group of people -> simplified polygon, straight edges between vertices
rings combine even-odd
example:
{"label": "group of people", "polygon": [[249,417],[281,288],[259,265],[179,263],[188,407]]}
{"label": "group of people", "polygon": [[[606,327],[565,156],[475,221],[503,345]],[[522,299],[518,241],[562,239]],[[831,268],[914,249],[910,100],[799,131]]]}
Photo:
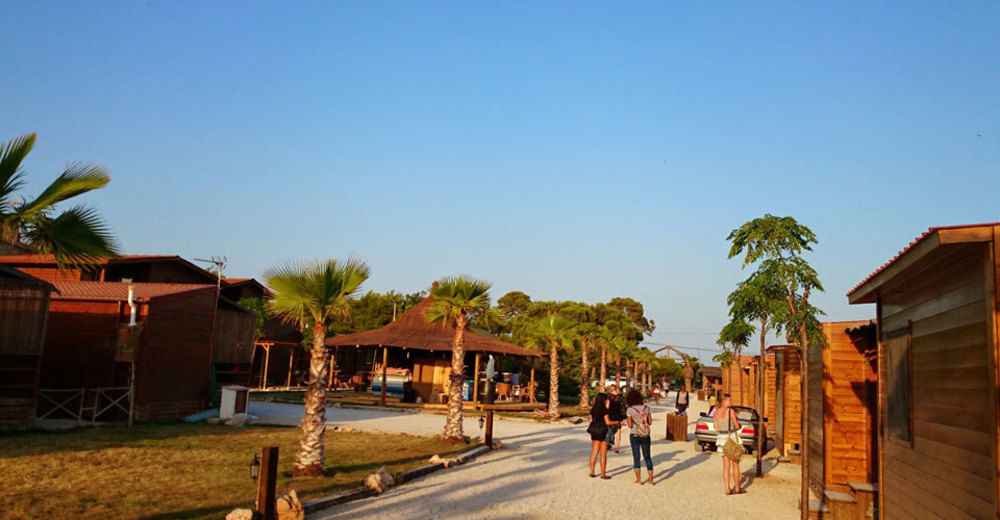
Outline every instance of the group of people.
{"label": "group of people", "polygon": [[[643,461],[647,470],[647,480],[650,485],[655,485],[653,474],[653,462],[651,456],[651,435],[652,413],[650,407],[645,404],[641,393],[635,389],[624,390],[624,400],[617,387],[611,386],[608,393],[598,393],[590,411],[591,421],[587,429],[591,437],[592,447],[589,462],[589,477],[598,478],[595,470],[599,461],[601,479],[611,479],[607,474],[607,454],[610,449],[620,454],[621,433],[623,425],[628,427],[636,483],[642,485],[641,469]],[[746,493],[740,482],[739,456],[732,449],[743,450],[739,436],[741,427],[735,409],[731,408],[731,395],[723,394],[711,411],[717,434],[717,449],[723,461],[723,478],[726,495]],[[676,412],[685,415],[689,402],[688,392],[682,388],[675,399]]]}
{"label": "group of people", "polygon": [[637,484],[642,484],[641,471],[641,461],[645,462],[649,485],[655,485],[653,475],[653,463],[651,457],[651,433],[652,411],[644,402],[641,393],[634,389],[627,389],[623,400],[617,387],[612,386],[609,393],[600,393],[596,396],[591,412],[591,422],[587,429],[593,443],[590,458],[590,477],[596,478],[595,465],[600,462],[600,479],[610,479],[606,472],[607,466],[607,453],[612,447],[616,453],[620,453],[621,431],[622,427],[627,425],[629,432],[629,440],[633,457],[633,467]]}

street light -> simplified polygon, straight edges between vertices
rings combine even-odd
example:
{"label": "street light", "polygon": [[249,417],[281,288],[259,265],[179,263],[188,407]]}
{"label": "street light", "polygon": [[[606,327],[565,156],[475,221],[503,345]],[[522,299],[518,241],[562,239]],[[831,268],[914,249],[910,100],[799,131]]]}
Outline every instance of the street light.
{"label": "street light", "polygon": [[249,463],[250,473],[251,479],[256,482],[259,476],[260,468],[261,465],[259,455],[255,454],[253,460]]}

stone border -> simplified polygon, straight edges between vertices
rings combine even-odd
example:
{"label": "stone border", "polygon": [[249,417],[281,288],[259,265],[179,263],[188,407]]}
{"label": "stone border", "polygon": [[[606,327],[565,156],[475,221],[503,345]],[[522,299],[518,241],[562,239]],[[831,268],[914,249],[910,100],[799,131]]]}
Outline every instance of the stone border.
{"label": "stone border", "polygon": [[[366,488],[356,488],[344,492],[308,501],[302,504],[305,514],[310,514],[338,505],[357,500],[378,496],[374,490]],[[395,478],[397,486],[445,468],[444,463],[437,463],[423,466],[401,473]],[[462,453],[457,459],[461,465],[491,451],[488,446],[481,446]]]}

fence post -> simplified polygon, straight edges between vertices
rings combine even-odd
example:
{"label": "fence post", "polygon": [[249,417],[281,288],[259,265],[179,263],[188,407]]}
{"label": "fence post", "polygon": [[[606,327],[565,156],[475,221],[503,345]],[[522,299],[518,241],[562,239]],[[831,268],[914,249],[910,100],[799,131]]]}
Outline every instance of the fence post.
{"label": "fence post", "polygon": [[493,448],[493,432],[494,412],[491,408],[486,411],[485,430],[484,439],[487,446],[492,450]]}
{"label": "fence post", "polygon": [[261,457],[261,469],[258,482],[257,498],[256,503],[256,512],[265,520],[276,520],[277,516],[276,509],[276,499],[275,495],[278,457],[278,447],[263,447]]}

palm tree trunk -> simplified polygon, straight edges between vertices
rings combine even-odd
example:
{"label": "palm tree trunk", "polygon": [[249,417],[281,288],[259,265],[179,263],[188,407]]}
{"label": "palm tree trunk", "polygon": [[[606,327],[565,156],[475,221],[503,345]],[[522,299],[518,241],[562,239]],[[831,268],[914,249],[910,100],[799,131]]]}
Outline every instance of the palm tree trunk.
{"label": "palm tree trunk", "polygon": [[558,363],[558,345],[553,343],[551,347],[550,356],[550,380],[549,403],[549,410],[548,412],[551,417],[559,417],[559,403],[558,390],[559,386]]}
{"label": "palm tree trunk", "polygon": [[464,315],[459,315],[456,320],[456,330],[453,342],[452,357],[448,406],[448,413],[445,425],[443,437],[447,440],[454,442],[464,442],[462,403],[462,387],[464,383],[464,333],[466,325],[466,319]]}
{"label": "palm tree trunk", "polygon": [[615,382],[616,386],[620,388],[621,362],[621,357],[617,355],[615,360],[616,364],[616,373]]}
{"label": "palm tree trunk", "polygon": [[589,403],[589,391],[588,348],[586,340],[582,340],[581,343],[581,366],[582,364],[580,391],[580,407],[586,407]]}
{"label": "palm tree trunk", "polygon": [[316,323],[313,328],[313,344],[310,361],[310,375],[306,392],[299,452],[294,463],[293,476],[322,476],[325,462],[324,453],[325,422],[325,402],[329,352],[324,344],[326,335],[324,323]]}
{"label": "palm tree trunk", "polygon": [[602,342],[601,347],[600,374],[599,382],[600,392],[604,393],[606,389],[607,367],[607,347],[606,343]]}

